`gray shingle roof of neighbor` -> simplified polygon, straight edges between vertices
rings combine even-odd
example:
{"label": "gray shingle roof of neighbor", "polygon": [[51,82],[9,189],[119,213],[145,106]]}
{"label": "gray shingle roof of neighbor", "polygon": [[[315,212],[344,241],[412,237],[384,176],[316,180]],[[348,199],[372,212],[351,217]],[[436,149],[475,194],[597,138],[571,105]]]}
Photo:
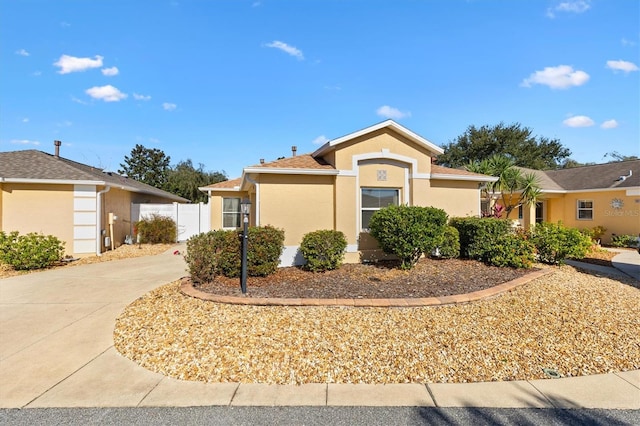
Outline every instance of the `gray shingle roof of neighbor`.
{"label": "gray shingle roof of neighbor", "polygon": [[0,180],[30,180],[53,181],[73,181],[94,182],[99,185],[104,184],[125,189],[129,191],[159,196],[179,202],[188,202],[189,200],[168,192],[137,181],[113,172],[105,172],[104,170],[36,150],[25,150],[21,151],[0,152]]}
{"label": "gray shingle roof of neighbor", "polygon": [[566,191],[607,189],[636,187],[640,186],[640,160],[629,160],[603,164],[591,165],[566,169],[543,171],[520,168],[526,172],[533,172],[539,177],[541,186],[543,190],[551,191],[555,190]]}

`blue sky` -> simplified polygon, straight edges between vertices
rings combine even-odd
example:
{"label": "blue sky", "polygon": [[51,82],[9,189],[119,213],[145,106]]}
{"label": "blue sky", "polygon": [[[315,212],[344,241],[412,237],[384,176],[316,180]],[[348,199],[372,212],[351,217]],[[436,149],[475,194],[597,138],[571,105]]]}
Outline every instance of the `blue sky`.
{"label": "blue sky", "polygon": [[395,1],[361,0],[133,1],[1,0],[0,17],[0,151],[35,149],[53,153],[53,139],[62,140],[61,156],[115,171],[136,144],[163,150],[175,162],[188,159],[210,170],[225,171],[232,178],[240,175],[243,167],[289,155],[294,144],[300,153],[313,152],[322,143],[391,118],[440,146],[453,140],[471,126],[520,123],[541,136],[559,139],[579,162],[606,162],[605,153],[616,151],[624,155],[640,155],[640,3],[636,0],[468,0]]}

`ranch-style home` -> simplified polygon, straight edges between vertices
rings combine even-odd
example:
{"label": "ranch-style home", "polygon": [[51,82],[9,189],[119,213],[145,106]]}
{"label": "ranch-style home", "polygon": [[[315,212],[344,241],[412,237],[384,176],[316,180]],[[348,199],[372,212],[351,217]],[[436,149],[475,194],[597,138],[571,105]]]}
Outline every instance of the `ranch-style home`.
{"label": "ranch-style home", "polygon": [[112,246],[118,247],[132,231],[131,214],[131,203],[158,203],[189,202],[183,198],[117,174],[79,163],[60,157],[58,142],[54,155],[35,150],[0,152],[0,230],[7,232],[17,231],[21,234],[32,232],[55,236],[65,243],[66,255],[79,256],[98,255]]}
{"label": "ranch-style home", "polygon": [[476,216],[480,215],[481,195],[480,186],[497,178],[461,170],[446,168],[433,164],[435,158],[443,149],[391,119],[328,142],[310,154],[296,155],[296,148],[292,147],[292,156],[272,162],[263,162],[243,169],[242,177],[200,188],[208,193],[211,212],[211,229],[237,229],[241,224],[240,201],[245,198],[251,201],[250,226],[271,225],[285,230],[285,249],[281,259],[281,266],[304,263],[298,249],[303,237],[308,232],[323,229],[340,230],[347,236],[348,244],[345,261],[353,263],[380,256],[376,241],[367,233],[368,223],[374,212],[388,205],[432,206],[445,210],[449,216]]}
{"label": "ranch-style home", "polygon": [[[537,176],[542,190],[541,198],[536,205],[520,207],[517,220],[526,228],[537,222],[553,222],[562,221],[564,225],[580,229],[591,229],[598,225],[608,229],[602,238],[604,244],[611,242],[612,235],[632,235],[637,236],[640,232],[640,160],[631,160],[549,171],[523,169],[524,172],[533,173]],[[517,219],[512,212],[511,218]]]}

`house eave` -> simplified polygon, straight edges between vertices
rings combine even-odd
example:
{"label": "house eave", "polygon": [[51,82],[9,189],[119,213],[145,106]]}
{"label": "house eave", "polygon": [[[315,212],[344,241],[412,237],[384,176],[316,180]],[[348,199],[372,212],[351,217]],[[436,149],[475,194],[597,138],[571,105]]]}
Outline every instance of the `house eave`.
{"label": "house eave", "polygon": [[431,174],[430,177],[435,180],[448,180],[463,181],[486,182],[495,182],[499,179],[497,177],[489,176],[472,176],[462,175],[440,174]]}
{"label": "house eave", "polygon": [[40,184],[69,185],[107,185],[106,181],[81,180],[61,179],[40,179],[18,178],[8,178],[0,177],[0,183],[4,182],[9,183],[17,183]]}
{"label": "house eave", "polygon": [[243,169],[243,175],[248,173],[263,174],[275,174],[298,175],[338,175],[339,171],[334,169],[310,169],[282,168],[271,168],[253,167]]}

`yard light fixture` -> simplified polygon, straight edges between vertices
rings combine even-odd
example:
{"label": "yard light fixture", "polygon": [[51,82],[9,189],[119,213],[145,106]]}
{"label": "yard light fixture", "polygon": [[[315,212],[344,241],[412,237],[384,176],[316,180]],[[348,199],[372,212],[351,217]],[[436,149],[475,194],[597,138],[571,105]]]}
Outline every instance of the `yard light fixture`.
{"label": "yard light fixture", "polygon": [[243,216],[243,225],[242,242],[241,251],[242,255],[241,270],[241,288],[242,294],[246,294],[247,272],[247,258],[248,226],[251,203],[248,198],[243,198],[240,204],[241,208],[241,212]]}

